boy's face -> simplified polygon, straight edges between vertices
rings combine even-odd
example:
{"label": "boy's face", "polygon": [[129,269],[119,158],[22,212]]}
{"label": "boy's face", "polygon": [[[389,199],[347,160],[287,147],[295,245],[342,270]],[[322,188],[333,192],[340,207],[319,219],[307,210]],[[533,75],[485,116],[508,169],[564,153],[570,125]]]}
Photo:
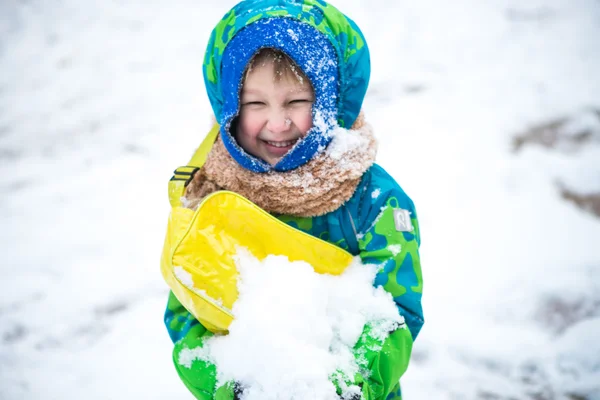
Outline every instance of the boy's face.
{"label": "boy's face", "polygon": [[274,61],[267,61],[254,67],[247,75],[241,91],[241,106],[236,138],[239,144],[246,152],[267,162],[273,166],[312,128],[312,105],[314,101],[314,94],[311,86],[306,78],[301,83],[292,72],[276,79]]}

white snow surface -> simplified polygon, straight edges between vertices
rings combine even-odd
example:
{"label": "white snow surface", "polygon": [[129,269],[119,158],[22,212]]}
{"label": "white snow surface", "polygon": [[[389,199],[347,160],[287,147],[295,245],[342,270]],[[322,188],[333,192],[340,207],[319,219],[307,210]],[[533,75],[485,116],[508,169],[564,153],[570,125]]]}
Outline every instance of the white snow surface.
{"label": "white snow surface", "polygon": [[[593,128],[593,110],[600,110],[600,2],[596,0],[460,0],[456,1],[426,0],[417,2],[340,0],[332,2],[355,20],[369,40],[373,73],[363,110],[380,143],[378,160],[416,203],[422,236],[425,324],[415,344],[410,368],[402,379],[404,399],[599,399],[600,275],[600,219],[561,198],[557,183],[586,194],[599,191],[600,155],[596,133],[586,143],[552,149],[532,144],[512,152],[513,138],[533,126],[562,118]],[[204,90],[201,70],[204,50],[212,27],[235,1],[162,1],[83,2],[74,0],[0,2],[0,238],[4,262],[0,264],[0,399],[191,399],[172,366],[172,344],[161,321],[168,291],[158,269],[168,212],[167,183],[175,167],[184,165],[211,125],[211,110]]]}
{"label": "white snow surface", "polygon": [[[207,341],[202,348],[184,349],[178,362],[189,369],[195,358],[210,361],[216,365],[220,383],[237,381],[244,389],[243,399],[248,400],[307,399],[339,400],[330,379],[337,374],[351,378],[360,370],[352,350],[367,324],[372,327],[371,335],[382,343],[389,332],[404,323],[391,296],[380,287],[375,289],[372,285],[377,270],[375,266],[363,265],[358,258],[339,276],[316,273],[310,265],[304,262],[290,262],[285,256],[270,256],[261,262],[241,248],[236,264],[241,276],[238,282],[239,297],[233,308],[235,319],[230,327],[228,336],[215,336]],[[356,386],[342,386],[347,394],[361,390]]]}

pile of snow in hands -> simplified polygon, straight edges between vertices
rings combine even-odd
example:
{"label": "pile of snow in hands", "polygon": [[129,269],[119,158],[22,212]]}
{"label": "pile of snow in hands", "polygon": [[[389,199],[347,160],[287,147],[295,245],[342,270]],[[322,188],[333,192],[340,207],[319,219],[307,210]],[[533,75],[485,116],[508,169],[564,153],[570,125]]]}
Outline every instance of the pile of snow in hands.
{"label": "pile of snow in hands", "polygon": [[[187,349],[181,353],[179,363],[189,368],[194,360],[199,359],[212,362],[217,366],[219,385],[233,381],[238,382],[244,388],[243,398],[247,400],[290,399],[340,399],[331,381],[333,376],[353,377],[358,371],[365,373],[361,368],[361,355],[352,351],[367,324],[373,328],[369,335],[378,338],[381,347],[388,332],[400,326],[406,329],[391,296],[380,287],[375,289],[372,285],[377,269],[374,265],[362,265],[358,259],[340,276],[317,274],[310,265],[304,262],[290,262],[285,256],[270,256],[261,262],[245,251],[240,251],[236,261],[240,276],[238,281],[239,297],[233,308],[235,319],[228,335],[211,337],[202,348]],[[360,391],[356,385],[346,385],[341,378],[339,384],[345,397]]]}

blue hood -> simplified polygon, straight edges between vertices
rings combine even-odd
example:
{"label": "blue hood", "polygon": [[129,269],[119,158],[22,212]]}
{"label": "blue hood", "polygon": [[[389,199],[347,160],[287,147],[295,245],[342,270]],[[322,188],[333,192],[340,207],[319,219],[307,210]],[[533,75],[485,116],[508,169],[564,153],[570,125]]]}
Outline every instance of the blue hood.
{"label": "blue hood", "polygon": [[[203,69],[206,87],[213,110],[221,128],[221,137],[225,146],[234,159],[245,168],[255,172],[286,171],[294,169],[308,162],[328,145],[332,138],[331,131],[335,126],[350,127],[359,114],[369,81],[370,69],[369,51],[364,37],[355,23],[332,6],[322,1],[306,0],[302,1],[280,0],[246,0],[237,5],[225,15],[212,32],[207,49]],[[313,106],[313,127],[303,139],[274,166],[247,153],[238,145],[231,132],[232,123],[239,113],[239,97],[243,75],[249,61],[261,49],[266,47],[278,49],[290,56],[309,78],[315,91],[315,102]]]}

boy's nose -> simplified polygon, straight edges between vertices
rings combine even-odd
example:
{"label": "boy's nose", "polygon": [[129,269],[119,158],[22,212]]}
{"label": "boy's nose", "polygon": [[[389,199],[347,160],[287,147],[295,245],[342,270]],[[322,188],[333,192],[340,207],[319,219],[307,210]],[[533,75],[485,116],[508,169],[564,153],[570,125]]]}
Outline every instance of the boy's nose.
{"label": "boy's nose", "polygon": [[267,129],[273,133],[277,133],[284,132],[289,129],[290,125],[289,121],[290,121],[284,110],[273,110],[270,114],[269,119],[267,123]]}

